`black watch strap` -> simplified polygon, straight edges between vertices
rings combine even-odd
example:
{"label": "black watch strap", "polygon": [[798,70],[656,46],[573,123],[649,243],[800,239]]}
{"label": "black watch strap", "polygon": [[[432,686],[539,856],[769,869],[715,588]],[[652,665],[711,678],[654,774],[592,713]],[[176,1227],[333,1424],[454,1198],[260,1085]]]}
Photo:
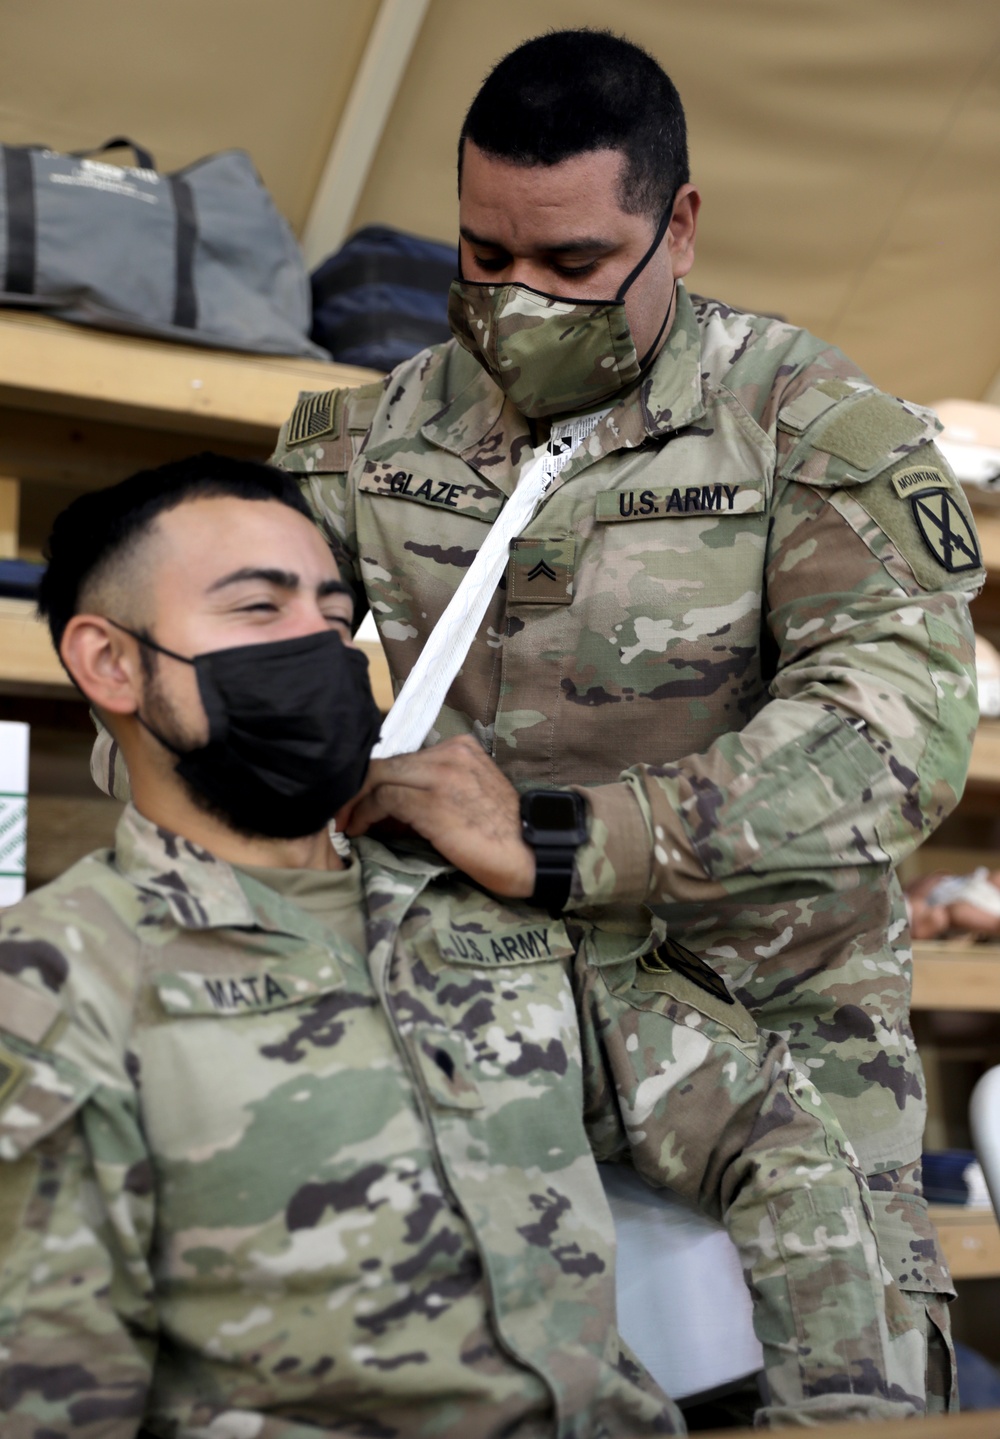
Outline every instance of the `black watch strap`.
{"label": "black watch strap", "polygon": [[582,797],[573,791],[545,790],[526,791],[521,797],[522,835],[535,854],[536,876],[531,902],[556,917],[561,914],[570,897],[576,854],[579,847],[587,838],[586,806]]}
{"label": "black watch strap", "polygon": [[530,902],[555,916],[561,915],[570,896],[576,848],[572,846],[561,849],[535,849],[536,867],[535,885]]}

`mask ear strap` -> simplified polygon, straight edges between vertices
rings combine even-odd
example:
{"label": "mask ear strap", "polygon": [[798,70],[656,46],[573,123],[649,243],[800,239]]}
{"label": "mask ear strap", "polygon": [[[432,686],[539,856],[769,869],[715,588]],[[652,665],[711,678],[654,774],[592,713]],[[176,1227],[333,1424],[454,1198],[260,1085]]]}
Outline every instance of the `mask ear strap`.
{"label": "mask ear strap", "polygon": [[[179,661],[193,665],[194,661],[161,646],[154,641],[109,617],[105,617],[110,624],[132,637],[140,644]],[[135,718],[159,744],[176,757],[182,759],[186,756],[184,752],[175,746],[149,724],[140,711],[136,708]]]}
{"label": "mask ear strap", "polygon": [[640,371],[645,372],[647,366],[654,355],[666,328],[670,316],[677,284],[675,277],[672,287],[671,294],[661,326],[640,364]]}
{"label": "mask ear strap", "polygon": [[174,745],[150,725],[138,709],[134,713],[136,719],[149,734],[170,753],[179,759],[185,759],[185,752]]}
{"label": "mask ear strap", "polygon": [[191,665],[195,664],[194,660],[183,656],[157,643],[147,636],[141,634],[109,617],[105,617],[110,624],[129,635],[142,645],[181,662]]}
{"label": "mask ear strap", "polygon": [[616,295],[616,301],[620,302],[637,277],[647,265],[661,243],[672,218],[674,198],[664,211],[651,244],[645,253],[623,282]]}

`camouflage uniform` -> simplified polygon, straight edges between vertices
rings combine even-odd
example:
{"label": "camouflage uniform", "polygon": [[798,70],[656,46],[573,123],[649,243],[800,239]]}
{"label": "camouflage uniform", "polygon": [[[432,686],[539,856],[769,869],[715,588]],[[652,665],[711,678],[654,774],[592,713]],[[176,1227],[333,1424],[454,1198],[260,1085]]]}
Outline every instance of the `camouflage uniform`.
{"label": "camouflage uniform", "polygon": [[[583,786],[592,811],[590,841],[579,851],[575,898],[603,925],[640,931],[639,901],[657,906],[673,934],[713,965],[761,1024],[781,1034],[830,1102],[874,1183],[882,1249],[936,1343],[951,1285],[919,1188],[919,1157],[925,1110],[923,1079],[908,1019],[911,959],[902,896],[892,867],[934,829],[960,799],[977,713],[968,598],[984,580],[973,525],[961,490],[931,441],[938,424],[930,412],[877,392],[844,356],[795,327],[688,297],[681,286],[673,331],[646,381],[628,390],[560,474],[512,551],[508,569],[431,738],[474,733],[517,786]],[[283,430],[274,462],[298,473],[341,567],[373,609],[397,690],[546,429],[519,415],[471,356],[453,342],[421,353],[377,386],[304,398]]]}
{"label": "camouflage uniform", "polygon": [[677,1432],[680,1415],[619,1342],[614,1327],[613,1229],[593,1158],[621,1159],[727,1221],[756,1294],[756,1325],[767,1356],[771,1420],[906,1416],[915,1408],[895,1382],[913,1335],[899,1334],[898,1292],[878,1263],[863,1180],[833,1118],[776,1037],[762,1037],[742,1007],[707,993],[656,950],[581,926],[574,947],[563,923],[489,898],[423,857],[397,857],[368,840],[346,875],[306,879],[352,885],[355,914],[366,901],[368,957],[306,903],[154,826],[127,808],[112,852],[97,852],[7,913],[0,934],[0,1407],[4,1439],[132,1439],[137,1431],[172,1439],[306,1439],[317,1434],[458,1439],[622,1436]]}

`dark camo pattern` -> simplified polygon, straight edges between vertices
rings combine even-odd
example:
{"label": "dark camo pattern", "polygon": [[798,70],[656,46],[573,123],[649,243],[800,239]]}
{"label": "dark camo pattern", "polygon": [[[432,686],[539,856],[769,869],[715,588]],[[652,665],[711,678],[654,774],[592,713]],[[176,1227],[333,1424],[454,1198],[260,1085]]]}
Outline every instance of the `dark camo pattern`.
{"label": "dark camo pattern", "polygon": [[[562,603],[523,601],[523,584],[501,586],[437,723],[436,737],[473,732],[517,785],[586,785],[593,817],[590,841],[579,854],[577,901],[602,923],[642,929],[640,900],[656,905],[673,933],[718,969],[761,1023],[781,1034],[833,1106],[868,1173],[913,1172],[926,1114],[923,1079],[908,1019],[911,959],[902,897],[892,869],[951,812],[962,792],[977,714],[969,598],[983,582],[981,568],[947,571],[920,536],[906,491],[914,467],[929,473],[967,515],[967,503],[932,441],[938,424],[930,412],[878,393],[842,354],[794,327],[689,297],[680,287],[676,322],[648,381],[627,391],[553,485],[524,535],[573,562]],[[374,611],[397,690],[545,429],[524,420],[464,350],[452,343],[424,352],[373,388],[346,397],[340,443],[279,444],[275,461],[299,474],[345,573]],[[910,1205],[911,1231],[886,1223],[894,1267],[911,1274],[920,1323],[926,1294],[947,1294],[951,1286],[921,1199]]]}
{"label": "dark camo pattern", "polygon": [[140,1424],[168,1439],[312,1439],[320,1434],[422,1439],[608,1439],[678,1431],[680,1415],[616,1340],[612,1225],[593,1157],[624,1159],[728,1223],[753,1287],[771,1394],[762,1422],[907,1416],[921,1401],[903,1389],[914,1335],[899,1332],[900,1294],[877,1258],[864,1182],[835,1122],[780,1040],[760,1035],[744,1010],[708,996],[679,974],[638,970],[636,940],[579,929],[576,955],[563,925],[520,905],[501,906],[420,857],[395,858],[372,841],[359,846],[369,919],[367,959],[290,901],[126,810],[113,852],[95,854],[3,916],[0,970],[6,1004],[0,1047],[23,1067],[25,1078],[0,1109],[0,1406],[4,1439],[133,1439]]}

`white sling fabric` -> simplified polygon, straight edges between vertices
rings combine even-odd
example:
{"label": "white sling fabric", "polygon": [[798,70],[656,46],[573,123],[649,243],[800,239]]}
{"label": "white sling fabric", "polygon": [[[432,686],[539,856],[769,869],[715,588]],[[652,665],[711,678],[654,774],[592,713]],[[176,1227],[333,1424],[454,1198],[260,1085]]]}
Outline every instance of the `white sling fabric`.
{"label": "white sling fabric", "polygon": [[554,425],[546,449],[527,466],[483,544],[427,640],[385,720],[371,757],[378,759],[413,752],[423,745],[469,650],[507,564],[511,540],[518,536],[532,519],[540,499],[580,445],[608,413],[608,409]]}

